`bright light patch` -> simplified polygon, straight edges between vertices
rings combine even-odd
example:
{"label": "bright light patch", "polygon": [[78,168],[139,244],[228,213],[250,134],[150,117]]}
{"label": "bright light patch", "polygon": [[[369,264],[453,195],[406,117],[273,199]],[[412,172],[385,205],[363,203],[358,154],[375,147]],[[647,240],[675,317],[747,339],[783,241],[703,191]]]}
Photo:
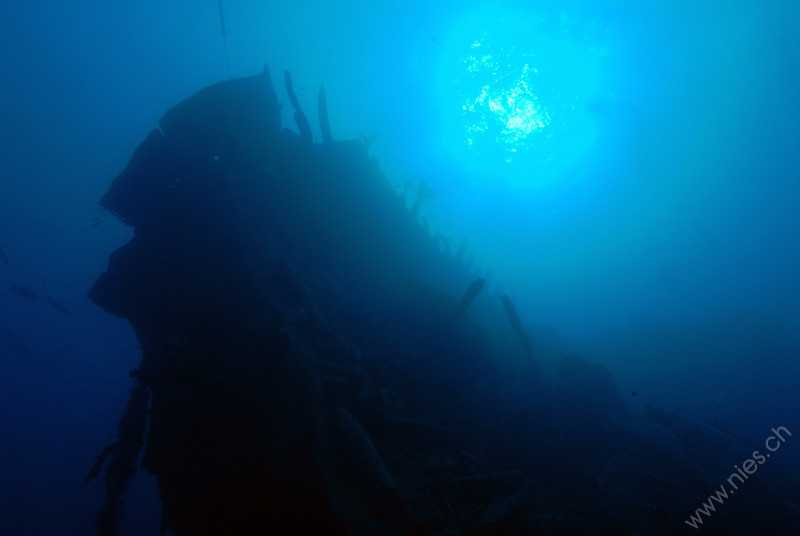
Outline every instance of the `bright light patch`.
{"label": "bright light patch", "polygon": [[496,143],[500,144],[507,153],[506,161],[511,162],[511,154],[517,151],[531,135],[540,133],[550,122],[550,117],[533,90],[533,76],[538,71],[526,63],[522,64],[520,70],[502,84],[495,83],[500,78],[506,78],[508,69],[483,47],[479,40],[472,44],[472,52],[461,60],[467,73],[473,73],[477,78],[489,72],[492,78],[491,84],[484,84],[475,97],[468,97],[462,106],[465,129],[465,141],[467,145],[473,145],[477,137],[489,134],[499,124],[499,132],[494,133]]}
{"label": "bright light patch", "polygon": [[592,106],[587,104],[596,97],[603,52],[598,38],[599,30],[592,24],[579,25],[573,18],[562,12],[548,14],[489,10],[472,13],[454,25],[443,52],[439,83],[446,126],[445,136],[452,151],[473,171],[498,178],[515,186],[536,186],[551,182],[583,158],[595,142],[597,123],[587,112]]}

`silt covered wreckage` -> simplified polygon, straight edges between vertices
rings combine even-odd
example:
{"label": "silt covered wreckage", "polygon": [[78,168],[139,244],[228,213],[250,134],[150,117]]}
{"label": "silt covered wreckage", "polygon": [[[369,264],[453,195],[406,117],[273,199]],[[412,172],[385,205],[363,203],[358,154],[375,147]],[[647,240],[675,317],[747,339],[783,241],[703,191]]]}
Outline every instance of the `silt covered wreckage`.
{"label": "silt covered wreckage", "polygon": [[[574,354],[562,354],[554,377],[544,377],[536,367],[537,341],[528,339],[509,297],[495,300],[510,337],[524,353],[527,364],[514,374],[497,364],[496,353],[479,320],[470,318],[470,304],[485,284],[470,273],[463,246],[453,255],[416,220],[424,189],[410,211],[369,153],[369,140],[333,141],[323,90],[318,101],[322,141],[316,144],[287,72],[285,80],[299,134],[281,126],[280,106],[267,69],[259,75],[212,84],[169,110],[137,149],[100,204],[134,229],[134,237],[110,256],[108,267],[90,290],[90,298],[105,310],[131,322],[143,350],[141,365],[130,374],[136,380],[118,429],[118,440],[101,453],[86,482],[104,471],[106,498],[96,522],[99,534],[112,535],[119,529],[124,493],[140,465],[158,478],[163,524],[179,536],[234,534],[451,534],[674,534],[687,529],[684,520],[730,471],[731,464],[750,456],[753,447],[718,428],[653,409],[637,417],[626,409],[607,370]],[[707,534],[754,534],[765,519],[795,535],[800,522],[800,484],[777,466],[765,468],[703,526]]]}

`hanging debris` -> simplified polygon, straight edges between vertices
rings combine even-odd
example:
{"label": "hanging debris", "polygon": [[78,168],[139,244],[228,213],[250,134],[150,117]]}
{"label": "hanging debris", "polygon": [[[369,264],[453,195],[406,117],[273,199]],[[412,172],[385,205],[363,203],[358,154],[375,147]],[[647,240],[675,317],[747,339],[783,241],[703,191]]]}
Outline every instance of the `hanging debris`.
{"label": "hanging debris", "polygon": [[96,462],[85,479],[84,485],[89,484],[99,473],[107,458],[110,458],[106,471],[105,484],[106,490],[105,499],[98,515],[97,528],[99,536],[113,536],[119,526],[125,493],[137,471],[136,463],[143,445],[146,426],[149,394],[145,386],[137,381],[129,396],[125,410],[117,428],[118,432],[117,441],[106,447],[98,457]]}

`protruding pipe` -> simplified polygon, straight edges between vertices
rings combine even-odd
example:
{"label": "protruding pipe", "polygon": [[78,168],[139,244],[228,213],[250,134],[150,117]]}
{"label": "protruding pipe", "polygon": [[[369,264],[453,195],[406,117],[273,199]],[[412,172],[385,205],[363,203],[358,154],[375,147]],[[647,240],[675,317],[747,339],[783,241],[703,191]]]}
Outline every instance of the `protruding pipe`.
{"label": "protruding pipe", "polygon": [[328,114],[325,90],[323,85],[321,83],[318,95],[318,112],[323,143],[332,143],[332,138],[329,121]]}
{"label": "protruding pipe", "polygon": [[279,132],[281,128],[281,121],[280,110],[282,106],[278,101],[277,95],[271,79],[269,67],[266,63],[262,71],[261,76],[264,85],[264,89],[266,97],[265,101],[267,102],[269,109],[269,123],[268,125],[270,132]]}
{"label": "protruding pipe", "polygon": [[484,287],[486,280],[482,278],[474,280],[463,297],[456,311],[457,316],[464,314],[474,299],[481,291]]}
{"label": "protruding pipe", "polygon": [[310,145],[313,139],[309,123],[300,106],[299,102],[293,89],[292,81],[290,72],[287,70],[285,73],[285,83],[288,95],[294,111],[293,117],[297,126],[302,140]]}
{"label": "protruding pipe", "polygon": [[503,294],[500,298],[502,304],[514,331],[520,340],[524,350],[531,363],[534,364],[534,359],[532,350],[529,341],[520,321],[519,317],[514,307],[507,294]]}

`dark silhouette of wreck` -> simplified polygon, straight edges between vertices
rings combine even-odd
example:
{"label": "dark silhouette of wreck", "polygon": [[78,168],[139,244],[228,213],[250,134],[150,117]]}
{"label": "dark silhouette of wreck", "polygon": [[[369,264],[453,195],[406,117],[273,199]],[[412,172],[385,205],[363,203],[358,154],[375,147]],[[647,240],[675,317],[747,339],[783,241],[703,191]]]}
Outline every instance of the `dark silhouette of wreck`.
{"label": "dark silhouette of wreck", "polygon": [[[178,536],[280,534],[504,534],[676,534],[690,530],[683,521],[753,448],[715,427],[654,410],[638,417],[628,413],[607,370],[574,354],[563,354],[556,377],[540,380],[532,362],[537,346],[521,335],[531,374],[511,374],[497,366],[479,323],[469,318],[467,308],[484,284],[469,273],[462,246],[457,255],[441,250],[392,188],[362,140],[333,141],[323,91],[318,98],[324,142],[313,144],[310,126],[285,76],[300,135],[281,127],[280,108],[266,68],[261,75],[210,85],[167,112],[102,198],[101,205],[135,229],[134,238],[110,256],[108,268],[88,293],[95,303],[132,323],[144,353],[116,441],[101,453],[86,482],[105,466],[106,500],[98,516],[98,532],[106,536],[117,531],[123,497],[144,444],[143,468],[158,477],[164,524]],[[800,484],[776,462],[765,465],[729,503],[705,520],[704,534],[798,534]],[[506,295],[502,303],[517,335],[523,328]]]}

